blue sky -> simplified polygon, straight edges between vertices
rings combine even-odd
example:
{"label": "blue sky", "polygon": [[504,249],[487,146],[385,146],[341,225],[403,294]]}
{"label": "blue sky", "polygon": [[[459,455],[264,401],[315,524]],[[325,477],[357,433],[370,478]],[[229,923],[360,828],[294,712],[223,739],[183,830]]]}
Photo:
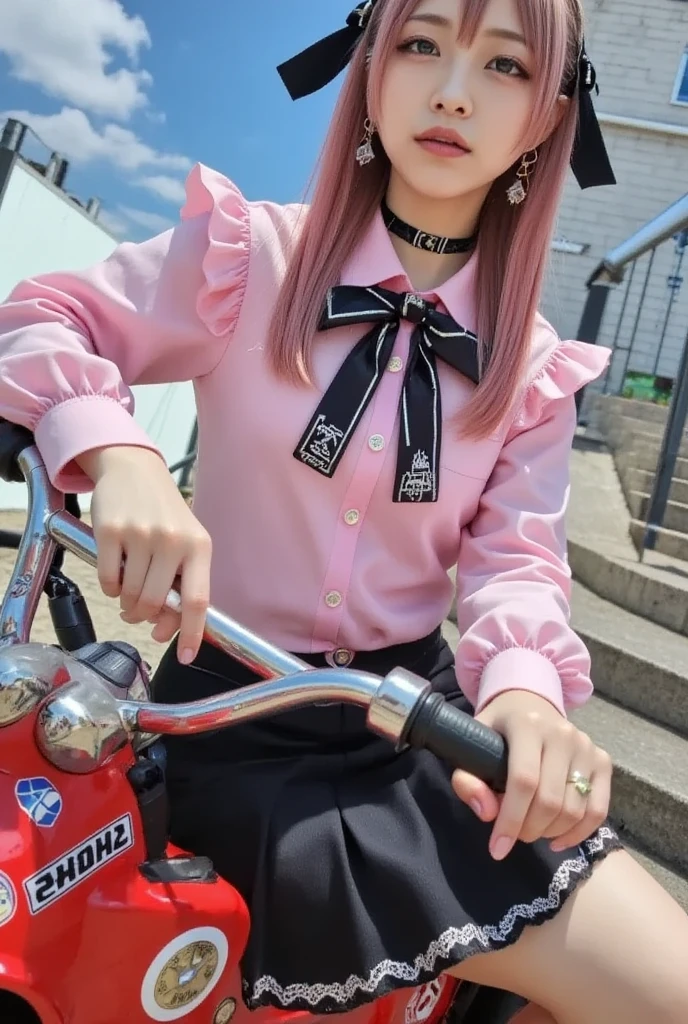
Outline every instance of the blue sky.
{"label": "blue sky", "polygon": [[[354,0],[93,0],[0,0],[0,123],[10,114],[25,120],[47,144],[71,161],[67,188],[82,199],[96,194],[103,202],[102,220],[121,237],[140,239],[165,228],[177,218],[186,170],[198,160],[231,176],[249,198],[269,198],[281,202],[301,198],[313,167],[335,102],[339,81],[317,95],[293,104],[275,70],[277,64],[329,32],[342,26]],[[45,153],[33,142],[27,154],[40,159]]]}

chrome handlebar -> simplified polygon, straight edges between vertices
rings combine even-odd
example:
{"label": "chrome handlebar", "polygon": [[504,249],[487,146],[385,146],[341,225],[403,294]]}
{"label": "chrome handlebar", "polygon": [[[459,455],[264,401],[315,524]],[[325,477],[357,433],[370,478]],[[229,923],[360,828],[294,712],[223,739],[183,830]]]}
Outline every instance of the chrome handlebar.
{"label": "chrome handlebar", "polygon": [[[65,666],[71,669],[71,680],[53,690],[40,673],[31,676],[30,627],[58,544],[92,566],[97,566],[97,549],[92,530],[64,510],[62,497],[51,484],[38,450],[32,445],[17,453],[17,462],[30,490],[28,519],[9,586],[0,611],[0,726],[6,725],[39,706],[36,739],[43,754],[60,769],[74,773],[94,772],[139,733],[176,734],[200,733],[328,700],[367,708],[368,729],[398,746],[423,746],[502,789],[506,776],[506,749],[502,737],[446,703],[441,695],[432,692],[426,680],[398,667],[384,678],[352,669],[314,669],[301,659],[271,644],[212,607],[207,611],[205,638],[261,676],[263,681],[204,700],[172,705],[118,698],[93,670],[65,654]],[[174,589],[167,595],[166,607],[179,612],[180,596]]]}

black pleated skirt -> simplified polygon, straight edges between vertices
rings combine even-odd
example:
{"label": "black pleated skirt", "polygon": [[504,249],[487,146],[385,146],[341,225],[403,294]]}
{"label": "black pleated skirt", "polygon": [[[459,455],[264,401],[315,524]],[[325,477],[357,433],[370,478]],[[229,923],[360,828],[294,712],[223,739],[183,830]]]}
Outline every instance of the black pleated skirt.
{"label": "black pleated skirt", "polygon": [[[320,1013],[348,1011],[396,989],[422,985],[476,953],[498,950],[515,942],[527,926],[538,925],[555,915],[579,882],[590,874],[593,863],[621,844],[608,825],[576,849],[555,855],[545,841],[517,846],[504,862],[495,862],[487,851],[491,825],[480,822],[450,789],[451,768],[426,751],[395,752],[390,744],[366,731],[364,710],[338,704],[287,712],[258,723],[243,724],[205,736],[170,738],[166,741],[174,843],[213,860],[216,870],[233,884],[246,900],[251,916],[251,935],[242,965],[245,1004],[251,1009],[266,1006]],[[172,703],[205,697],[256,681],[253,672],[206,644],[193,667],[180,666],[171,646],[154,679],[155,699]],[[426,678],[463,710],[472,710],[456,683],[453,654],[439,631],[411,644],[356,656],[353,666],[383,675],[399,664]],[[299,655],[313,665],[324,665],[323,655]]]}

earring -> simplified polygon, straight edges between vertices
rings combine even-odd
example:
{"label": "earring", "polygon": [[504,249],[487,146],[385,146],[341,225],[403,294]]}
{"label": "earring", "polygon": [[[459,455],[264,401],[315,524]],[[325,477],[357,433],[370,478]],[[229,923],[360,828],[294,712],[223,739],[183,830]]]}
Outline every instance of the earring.
{"label": "earring", "polygon": [[375,126],[369,118],[366,118],[364,125],[365,132],[364,137],[356,152],[356,159],[361,168],[375,159],[375,154],[372,143],[376,130]]}
{"label": "earring", "polygon": [[519,205],[524,202],[527,196],[529,188],[529,178],[532,167],[536,164],[538,157],[537,150],[533,150],[522,157],[521,163],[517,172],[517,179],[509,188],[506,193],[508,200],[511,205]]}

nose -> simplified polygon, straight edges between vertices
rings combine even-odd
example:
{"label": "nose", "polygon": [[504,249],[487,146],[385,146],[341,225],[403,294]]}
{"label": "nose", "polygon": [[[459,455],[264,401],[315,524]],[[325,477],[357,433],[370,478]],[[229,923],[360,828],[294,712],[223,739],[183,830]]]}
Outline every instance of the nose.
{"label": "nose", "polygon": [[456,60],[448,67],[432,98],[432,108],[434,113],[442,113],[464,117],[470,116],[473,111],[473,102],[469,85],[469,70],[465,61]]}

